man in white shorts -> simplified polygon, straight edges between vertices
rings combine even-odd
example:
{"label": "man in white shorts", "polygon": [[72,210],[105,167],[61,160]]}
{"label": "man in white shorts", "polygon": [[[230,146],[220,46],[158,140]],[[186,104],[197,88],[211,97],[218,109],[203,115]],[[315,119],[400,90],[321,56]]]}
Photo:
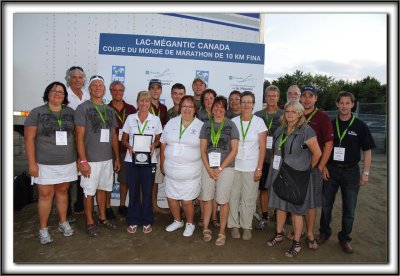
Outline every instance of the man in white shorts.
{"label": "man in white shorts", "polygon": [[[116,130],[118,125],[112,108],[106,105],[102,101],[105,91],[104,79],[100,76],[95,75],[90,78],[89,84],[90,100],[83,103],[78,106],[75,112],[75,121],[76,141],[78,153],[79,169],[83,177],[81,180],[81,186],[84,192],[84,209],[87,225],[87,233],[92,237],[96,237],[100,235],[96,228],[93,216],[94,202],[94,195],[96,197],[98,208],[98,223],[103,226],[110,229],[115,229],[116,225],[111,221],[107,221],[105,211],[106,191],[112,191],[113,181],[113,170],[119,171],[121,165],[119,160],[118,137]],[[113,165],[113,153],[115,161]]]}

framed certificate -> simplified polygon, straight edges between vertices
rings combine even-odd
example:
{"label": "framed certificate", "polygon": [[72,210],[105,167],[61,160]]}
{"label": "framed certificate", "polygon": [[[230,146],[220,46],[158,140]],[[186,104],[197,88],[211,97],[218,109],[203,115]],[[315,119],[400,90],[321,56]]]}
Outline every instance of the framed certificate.
{"label": "framed certificate", "polygon": [[153,136],[151,135],[146,134],[142,135],[138,134],[134,134],[133,141],[133,149],[135,153],[134,156],[134,161],[135,165],[141,165],[146,166],[151,164],[151,147]]}

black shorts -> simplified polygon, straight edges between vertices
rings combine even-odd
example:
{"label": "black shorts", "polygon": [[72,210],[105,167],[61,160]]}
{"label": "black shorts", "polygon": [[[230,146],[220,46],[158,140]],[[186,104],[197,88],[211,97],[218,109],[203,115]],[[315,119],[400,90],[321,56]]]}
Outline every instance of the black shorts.
{"label": "black shorts", "polygon": [[261,178],[259,182],[259,190],[267,190],[267,188],[265,188],[266,183],[268,175],[268,172],[270,167],[270,163],[268,163],[264,162],[263,165],[262,174]]}

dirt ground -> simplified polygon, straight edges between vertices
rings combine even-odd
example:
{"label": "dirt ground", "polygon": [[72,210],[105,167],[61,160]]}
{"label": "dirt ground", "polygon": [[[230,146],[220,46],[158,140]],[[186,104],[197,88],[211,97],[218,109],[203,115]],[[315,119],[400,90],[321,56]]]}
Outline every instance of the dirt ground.
{"label": "dirt ground", "polygon": [[[292,259],[285,257],[283,252],[292,245],[289,240],[271,248],[266,245],[266,239],[271,237],[274,233],[274,223],[270,223],[267,228],[262,231],[252,230],[253,237],[250,241],[234,240],[228,234],[225,246],[219,247],[214,245],[217,229],[212,227],[213,239],[209,244],[202,241],[201,229],[197,227],[193,236],[188,238],[182,236],[183,228],[169,234],[164,229],[172,220],[171,215],[156,215],[152,233],[148,234],[139,231],[135,234],[127,234],[124,218],[117,217],[118,229],[112,230],[100,228],[102,236],[98,238],[89,238],[84,229],[85,222],[83,213],[76,215],[78,223],[72,225],[76,234],[65,239],[57,230],[58,219],[54,208],[49,221],[50,231],[54,240],[53,244],[41,245],[37,238],[38,224],[36,203],[25,206],[22,210],[14,213],[14,231],[13,235],[14,253],[13,260],[16,265],[31,264],[147,264],[286,264],[384,264],[388,262],[387,239],[388,235],[387,184],[387,168],[386,155],[381,152],[374,152],[370,179],[370,183],[363,187],[360,192],[352,237],[353,241],[354,254],[350,255],[343,253],[336,238],[336,234],[340,229],[341,205],[340,194],[338,194],[334,211],[332,227],[334,233],[328,242],[315,251],[307,249],[304,239],[302,243],[303,249],[300,255]],[[286,232],[291,231],[291,226],[286,226]],[[318,233],[318,222],[314,233]],[[117,206],[113,210],[117,214]]]}

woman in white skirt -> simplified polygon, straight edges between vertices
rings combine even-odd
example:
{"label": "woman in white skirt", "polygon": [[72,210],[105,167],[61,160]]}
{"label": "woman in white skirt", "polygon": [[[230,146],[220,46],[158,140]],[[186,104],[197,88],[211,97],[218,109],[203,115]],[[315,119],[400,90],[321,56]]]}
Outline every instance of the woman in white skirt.
{"label": "woman in white skirt", "polygon": [[168,204],[174,219],[173,223],[166,227],[166,231],[171,232],[184,226],[184,222],[181,220],[180,211],[180,200],[182,203],[183,209],[187,220],[183,236],[188,237],[192,236],[195,228],[193,223],[194,215],[194,205],[192,201],[199,196],[201,189],[201,174],[202,164],[200,150],[200,142],[199,137],[201,128],[204,123],[195,117],[195,104],[193,96],[184,96],[181,100],[179,108],[181,115],[170,120],[165,127],[160,140],[161,144],[160,159],[161,171],[165,176],[166,193]]}
{"label": "woman in white skirt", "polygon": [[59,221],[58,230],[66,237],[73,235],[74,231],[70,226],[66,218],[68,201],[68,189],[71,181],[77,180],[77,168],[76,161],[77,155],[74,134],[74,109],[67,107],[68,101],[67,91],[65,85],[59,82],[53,82],[46,87],[43,98],[45,104],[33,109],[25,120],[24,129],[25,145],[29,166],[29,173],[33,178],[33,182],[38,185],[39,199],[38,199],[39,231],[39,240],[41,244],[45,244],[54,242],[48,230],[48,221],[52,207],[53,198],[55,195]]}

